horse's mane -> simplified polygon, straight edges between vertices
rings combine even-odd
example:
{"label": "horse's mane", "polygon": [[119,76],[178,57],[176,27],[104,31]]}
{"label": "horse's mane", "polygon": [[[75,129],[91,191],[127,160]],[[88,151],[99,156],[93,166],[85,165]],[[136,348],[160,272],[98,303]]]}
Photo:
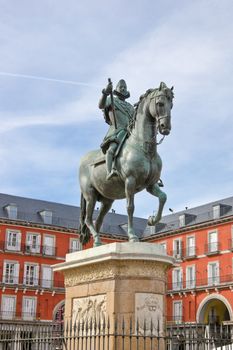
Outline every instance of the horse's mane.
{"label": "horse's mane", "polygon": [[135,125],[136,120],[137,116],[138,109],[142,102],[144,102],[145,98],[150,94],[155,91],[159,89],[148,89],[146,92],[139,97],[139,101],[136,103],[134,105],[135,108],[134,113],[130,121],[129,120],[129,125],[128,127],[129,131],[132,131]]}

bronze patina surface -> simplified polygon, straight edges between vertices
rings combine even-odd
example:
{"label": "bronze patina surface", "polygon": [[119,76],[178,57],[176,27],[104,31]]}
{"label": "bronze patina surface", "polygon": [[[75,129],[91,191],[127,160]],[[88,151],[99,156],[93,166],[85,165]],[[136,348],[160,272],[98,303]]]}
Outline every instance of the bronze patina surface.
{"label": "bronze patina surface", "polygon": [[[113,93],[111,80],[103,91],[98,107],[104,110],[106,122],[111,126],[101,145],[101,150],[95,150],[88,153],[81,159],[79,174],[81,193],[81,214],[80,218],[81,228],[80,240],[84,243],[88,241],[92,234],[94,241],[94,247],[101,244],[99,233],[104,217],[110,209],[114,200],[126,198],[127,202],[128,224],[128,241],[135,242],[139,240],[133,229],[134,194],[145,189],[151,194],[159,198],[159,207],[156,215],[148,217],[148,225],[155,225],[161,218],[163,208],[166,201],[166,195],[160,188],[158,184],[162,167],[162,162],[157,150],[157,133],[168,135],[171,129],[171,114],[173,95],[173,88],[169,89],[164,82],[156,89],[149,89],[141,97],[135,108],[125,100],[129,95],[125,81],[121,79]],[[102,202],[95,224],[93,220],[93,213],[97,201]]]}

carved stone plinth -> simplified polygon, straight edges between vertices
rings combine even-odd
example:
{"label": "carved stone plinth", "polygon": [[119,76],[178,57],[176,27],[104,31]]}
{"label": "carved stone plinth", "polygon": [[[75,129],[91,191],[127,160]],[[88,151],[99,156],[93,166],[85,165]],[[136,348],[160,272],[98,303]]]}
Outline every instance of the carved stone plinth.
{"label": "carved stone plinth", "polygon": [[65,316],[67,320],[72,318],[72,322],[76,323],[81,320],[85,322],[92,320],[106,320],[109,316],[111,327],[110,331],[114,333],[114,321],[121,323],[124,317],[126,333],[131,319],[132,333],[144,334],[144,320],[147,320],[147,333],[154,334],[158,331],[158,323],[160,335],[162,335],[165,325],[165,307],[166,273],[167,268],[173,264],[173,258],[167,256],[158,245],[147,243],[113,243],[73,253],[67,255],[65,263],[55,265],[54,271],[60,271],[64,274],[66,291]]}

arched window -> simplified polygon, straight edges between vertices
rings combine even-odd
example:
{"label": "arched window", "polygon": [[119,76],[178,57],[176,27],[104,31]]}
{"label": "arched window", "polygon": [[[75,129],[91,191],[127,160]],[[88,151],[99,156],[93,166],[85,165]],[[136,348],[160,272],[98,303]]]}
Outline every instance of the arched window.
{"label": "arched window", "polygon": [[65,303],[63,302],[61,303],[57,306],[56,306],[54,314],[54,321],[59,323],[63,323],[64,321],[64,317]]}

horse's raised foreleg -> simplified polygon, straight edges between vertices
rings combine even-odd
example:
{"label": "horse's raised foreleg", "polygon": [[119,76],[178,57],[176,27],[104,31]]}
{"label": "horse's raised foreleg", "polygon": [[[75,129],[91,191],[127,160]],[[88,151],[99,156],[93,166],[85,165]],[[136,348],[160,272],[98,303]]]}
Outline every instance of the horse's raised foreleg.
{"label": "horse's raised foreleg", "polygon": [[152,226],[159,222],[161,218],[163,209],[165,203],[167,198],[166,194],[162,191],[161,190],[157,183],[152,185],[151,185],[146,188],[147,191],[154,196],[158,197],[159,201],[159,207],[156,216],[150,216],[148,219],[148,225]]}
{"label": "horse's raised foreleg", "polygon": [[93,221],[93,214],[97,198],[96,192],[94,188],[92,188],[85,194],[86,204],[86,214],[85,223],[89,229],[91,234],[92,234],[94,242],[93,243],[94,246],[98,246],[101,245],[99,234],[95,229]]}
{"label": "horse's raised foreleg", "polygon": [[135,178],[131,176],[131,177],[126,178],[125,185],[125,191],[127,203],[128,223],[128,233],[129,241],[132,242],[138,242],[139,240],[137,236],[134,231],[133,227],[133,223],[134,203],[135,185],[136,183]]}
{"label": "horse's raised foreleg", "polygon": [[101,227],[103,222],[103,220],[106,214],[107,214],[111,207],[113,202],[114,201],[106,198],[103,198],[101,201],[101,207],[97,218],[95,224],[96,231],[99,233]]}

